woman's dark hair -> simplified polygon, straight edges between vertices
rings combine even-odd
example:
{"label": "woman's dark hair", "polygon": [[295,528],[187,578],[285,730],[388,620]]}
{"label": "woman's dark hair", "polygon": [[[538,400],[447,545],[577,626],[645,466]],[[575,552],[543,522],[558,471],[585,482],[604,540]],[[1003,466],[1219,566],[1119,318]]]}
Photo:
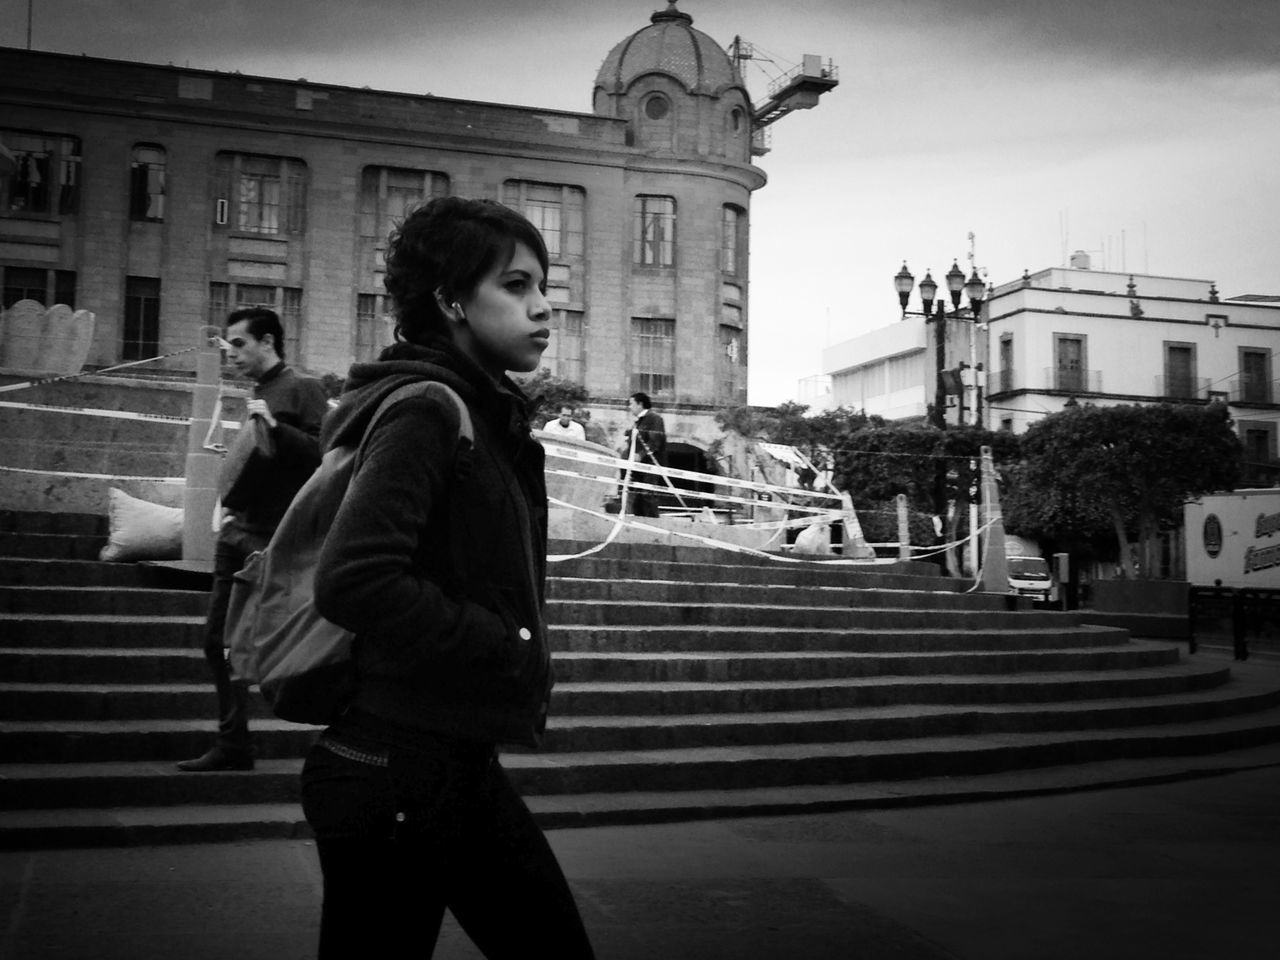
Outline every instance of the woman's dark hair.
{"label": "woman's dark hair", "polygon": [[520,213],[495,201],[447,197],[433,199],[413,210],[391,234],[387,248],[385,286],[394,301],[396,318],[395,340],[423,344],[433,338],[447,336],[446,320],[435,297],[438,290],[446,304],[470,295],[497,263],[510,261],[517,242],[525,243],[538,259],[545,277],[548,267],[548,252],[539,231]]}

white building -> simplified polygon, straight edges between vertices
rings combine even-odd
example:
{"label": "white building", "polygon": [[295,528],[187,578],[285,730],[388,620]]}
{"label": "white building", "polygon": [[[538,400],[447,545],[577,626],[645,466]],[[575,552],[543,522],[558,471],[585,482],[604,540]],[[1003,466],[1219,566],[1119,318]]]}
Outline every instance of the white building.
{"label": "white building", "polygon": [[[1037,419],[1060,410],[1070,401],[1100,404],[1226,401],[1246,449],[1245,462],[1259,464],[1276,462],[1280,398],[1273,379],[1273,355],[1280,352],[1280,296],[1244,295],[1222,300],[1212,281],[1090,270],[1087,255],[1075,254],[1072,267],[1049,268],[996,287],[983,306],[979,325],[963,314],[947,322],[943,365],[949,422],[970,421],[976,399],[985,426],[1021,432]],[[832,402],[894,419],[926,415],[938,385],[935,327],[917,315],[826,349],[823,372],[832,378]],[[1247,479],[1270,484],[1268,471]],[[982,373],[962,369],[982,364]]]}

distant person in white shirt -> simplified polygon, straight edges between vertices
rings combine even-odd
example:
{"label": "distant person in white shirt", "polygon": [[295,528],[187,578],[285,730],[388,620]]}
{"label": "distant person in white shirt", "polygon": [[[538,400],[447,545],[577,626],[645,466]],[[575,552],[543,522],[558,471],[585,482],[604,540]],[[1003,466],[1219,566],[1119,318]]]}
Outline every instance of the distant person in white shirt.
{"label": "distant person in white shirt", "polygon": [[568,437],[580,440],[586,440],[585,431],[582,424],[572,419],[573,409],[571,405],[561,405],[558,419],[550,420],[541,428],[544,432],[554,436]]}

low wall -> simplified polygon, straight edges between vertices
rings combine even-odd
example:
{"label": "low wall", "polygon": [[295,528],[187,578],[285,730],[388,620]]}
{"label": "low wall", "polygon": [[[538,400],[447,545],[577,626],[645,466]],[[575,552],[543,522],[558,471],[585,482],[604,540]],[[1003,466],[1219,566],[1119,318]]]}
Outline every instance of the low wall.
{"label": "low wall", "polygon": [[1080,611],[1086,623],[1126,628],[1135,636],[1169,639],[1187,639],[1191,634],[1189,607],[1189,585],[1186,581],[1122,580],[1095,580],[1091,585],[1091,607]]}

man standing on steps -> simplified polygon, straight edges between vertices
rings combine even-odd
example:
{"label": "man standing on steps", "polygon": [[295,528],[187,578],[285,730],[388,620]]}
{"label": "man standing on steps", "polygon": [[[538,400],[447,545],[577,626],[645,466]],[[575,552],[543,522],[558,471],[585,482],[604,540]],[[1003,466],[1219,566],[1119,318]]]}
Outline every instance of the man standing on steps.
{"label": "man standing on steps", "polygon": [[222,503],[223,517],[215,547],[213,583],[204,636],[204,653],[213,675],[218,703],[218,736],[213,746],[200,757],[177,763],[182,771],[252,770],[254,755],[248,724],[248,683],[231,680],[224,644],[224,630],[233,577],[251,553],[264,549],[292,499],[320,462],[318,438],[321,421],[329,405],[319,380],[302,376],[284,363],[284,332],[277,313],[261,306],[232,311],[225,330],[228,358],[240,373],[255,381],[252,399],[247,401],[245,430],[255,416],[265,424],[270,454],[255,453]]}
{"label": "man standing on steps", "polygon": [[573,419],[574,408],[568,404],[561,404],[559,411],[559,418],[548,420],[542,428],[543,432],[555,437],[568,437],[585,441],[585,430],[581,423]]}
{"label": "man standing on steps", "polygon": [[[652,404],[648,395],[641,391],[631,395],[628,401],[629,410],[634,424],[625,431],[621,454],[624,459],[661,466],[665,465],[666,441],[665,425],[662,417],[651,409]],[[645,490],[631,490],[627,512],[636,517],[658,517],[659,513],[653,492]],[[659,476],[635,468],[630,475],[633,483],[659,484],[663,481]]]}

